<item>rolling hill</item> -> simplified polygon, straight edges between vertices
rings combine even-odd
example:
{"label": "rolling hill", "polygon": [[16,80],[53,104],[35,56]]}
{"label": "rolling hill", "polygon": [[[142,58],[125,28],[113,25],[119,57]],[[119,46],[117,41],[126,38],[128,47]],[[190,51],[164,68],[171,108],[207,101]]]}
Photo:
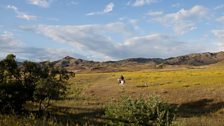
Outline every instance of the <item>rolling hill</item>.
{"label": "rolling hill", "polygon": [[77,59],[69,56],[65,57],[62,59],[55,61],[52,62],[54,66],[59,67],[64,67],[70,70],[77,72],[85,71],[86,72],[94,71],[95,72],[106,72],[127,71],[132,71],[148,69],[153,69],[158,68],[159,65],[166,66],[200,66],[214,64],[220,62],[224,60],[224,52],[220,52],[214,53],[207,52],[205,53],[198,53],[181,56],[168,58],[167,59],[157,58],[132,58],[116,61],[108,61],[104,62],[90,61],[81,59]]}

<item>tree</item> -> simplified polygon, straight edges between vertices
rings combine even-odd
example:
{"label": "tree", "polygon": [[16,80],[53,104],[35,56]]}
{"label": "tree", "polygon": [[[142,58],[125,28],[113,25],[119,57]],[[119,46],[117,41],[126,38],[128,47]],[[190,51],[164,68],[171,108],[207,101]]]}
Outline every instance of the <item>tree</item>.
{"label": "tree", "polygon": [[20,66],[18,66],[15,60],[16,56],[10,53],[4,60],[0,61],[0,108],[1,112],[6,112],[10,110],[14,111],[18,111],[22,109],[24,104],[28,101],[37,102],[39,105],[39,110],[41,111],[45,109],[49,106],[52,99],[57,99],[61,97],[65,94],[66,90],[66,84],[72,72],[69,72],[63,68],[56,68],[49,62],[43,64],[26,61]]}
{"label": "tree", "polygon": [[61,97],[65,94],[66,90],[66,84],[69,77],[70,76],[68,71],[63,68],[56,68],[49,62],[47,62],[40,64],[28,61],[23,62],[23,69],[22,67],[21,72],[23,76],[23,82],[26,88],[28,93],[30,97],[28,98],[34,102],[38,103],[39,107],[39,111],[45,110],[50,104],[51,99],[57,99]]}
{"label": "tree", "polygon": [[37,103],[38,101],[39,105],[39,111],[41,111],[45,109],[50,105],[50,101],[53,99],[57,99],[64,95],[66,90],[66,86],[60,81],[53,79],[49,77],[47,78],[41,78],[37,83],[37,85],[34,93],[34,97]]}
{"label": "tree", "polygon": [[27,94],[27,97],[28,99],[33,101],[33,94],[35,90],[37,84],[36,84],[37,82],[40,78],[41,74],[41,70],[40,65],[39,65],[36,63],[29,61],[25,61],[23,64],[23,65],[20,69],[21,76],[23,81],[23,85],[25,86]]}
{"label": "tree", "polygon": [[2,76],[2,80],[3,79],[2,81],[13,80],[18,79],[19,75],[19,72],[17,67],[18,67],[16,62],[15,59],[16,58],[15,55],[11,54],[9,54],[5,59],[1,61],[0,65],[2,66],[0,66],[2,73],[1,72]]}
{"label": "tree", "polygon": [[53,65],[49,63],[45,63],[47,64],[42,64],[41,67],[40,75],[38,80],[36,83],[36,87],[34,93],[34,99],[39,105],[39,111],[41,111],[45,109],[50,105],[50,101],[54,99],[58,99],[65,95],[67,87],[66,89],[66,85],[67,81],[69,78],[69,72],[66,70],[62,68],[57,68],[53,67]]}
{"label": "tree", "polygon": [[22,83],[20,76],[20,74],[15,58],[16,58],[15,55],[11,54],[9,54],[4,60],[0,61],[0,107],[2,112],[17,111],[21,110],[22,106],[26,101],[26,95],[25,88]]}

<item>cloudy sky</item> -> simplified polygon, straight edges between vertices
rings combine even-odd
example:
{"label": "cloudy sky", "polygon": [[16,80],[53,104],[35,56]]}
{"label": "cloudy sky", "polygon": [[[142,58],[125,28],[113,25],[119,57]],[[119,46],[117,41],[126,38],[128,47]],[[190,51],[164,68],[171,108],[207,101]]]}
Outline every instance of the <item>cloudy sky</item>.
{"label": "cloudy sky", "polygon": [[1,0],[0,5],[0,58],[4,57],[9,53],[16,54],[18,59],[22,59],[38,61],[49,60],[56,60],[69,55],[73,57],[100,61],[139,57],[152,58],[158,57],[164,58],[192,53],[207,52],[215,52],[224,50],[224,0]]}

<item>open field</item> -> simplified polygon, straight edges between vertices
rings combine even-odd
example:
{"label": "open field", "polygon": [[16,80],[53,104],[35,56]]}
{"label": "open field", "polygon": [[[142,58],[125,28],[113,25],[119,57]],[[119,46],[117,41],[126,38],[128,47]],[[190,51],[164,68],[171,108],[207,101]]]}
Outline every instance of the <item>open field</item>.
{"label": "open field", "polygon": [[[54,115],[56,120],[62,124],[66,124],[95,125],[103,125],[104,120],[102,108],[113,100],[115,101],[123,96],[128,96],[137,97],[141,95],[146,95],[155,94],[160,96],[162,100],[178,108],[177,113],[177,119],[174,123],[174,125],[187,126],[222,126],[224,123],[224,96],[224,68],[222,64],[214,65],[191,69],[187,68],[180,69],[170,68],[169,69],[147,70],[135,72],[122,72],[100,73],[87,73],[77,74],[76,77],[70,80],[70,87],[68,95],[65,99],[54,102],[51,109],[58,112]],[[124,75],[126,82],[124,89],[116,83],[120,75]]]}
{"label": "open field", "polygon": [[[82,91],[79,96],[83,100],[69,100],[56,103],[60,106],[68,107],[75,107],[79,106],[85,108],[97,108],[102,107],[108,102],[112,99],[117,99],[125,95],[136,97],[140,95],[155,94],[159,95],[162,99],[170,104],[174,105],[178,107],[178,117],[177,119],[178,125],[220,125],[224,124],[224,108],[223,110],[224,102],[224,71],[223,73],[224,67],[221,65],[217,64],[215,65],[192,69],[167,69],[132,72],[103,73],[77,74],[76,78],[71,80],[71,98],[75,93],[76,87],[82,87]],[[117,79],[121,74],[125,76],[126,80],[126,84],[124,88],[120,87],[117,83]]]}

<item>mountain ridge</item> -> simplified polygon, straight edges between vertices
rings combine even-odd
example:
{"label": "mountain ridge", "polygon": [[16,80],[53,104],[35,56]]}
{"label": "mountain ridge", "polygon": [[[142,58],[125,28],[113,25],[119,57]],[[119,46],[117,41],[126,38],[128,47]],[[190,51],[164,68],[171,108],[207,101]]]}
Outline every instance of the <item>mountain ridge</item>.
{"label": "mountain ridge", "polygon": [[101,62],[97,61],[91,61],[82,59],[78,59],[73,57],[67,56],[59,60],[54,61],[52,62],[55,67],[64,67],[70,70],[77,71],[92,71],[105,72],[118,71],[139,70],[149,68],[157,68],[158,65],[164,65],[162,66],[169,65],[173,66],[176,65],[181,65],[196,66],[200,66],[214,64],[220,62],[224,60],[224,53],[222,50],[221,52],[217,52],[213,53],[209,52],[201,53],[194,53],[186,55],[174,57],[166,58],[167,59],[157,58],[131,58],[115,61],[105,61]]}

